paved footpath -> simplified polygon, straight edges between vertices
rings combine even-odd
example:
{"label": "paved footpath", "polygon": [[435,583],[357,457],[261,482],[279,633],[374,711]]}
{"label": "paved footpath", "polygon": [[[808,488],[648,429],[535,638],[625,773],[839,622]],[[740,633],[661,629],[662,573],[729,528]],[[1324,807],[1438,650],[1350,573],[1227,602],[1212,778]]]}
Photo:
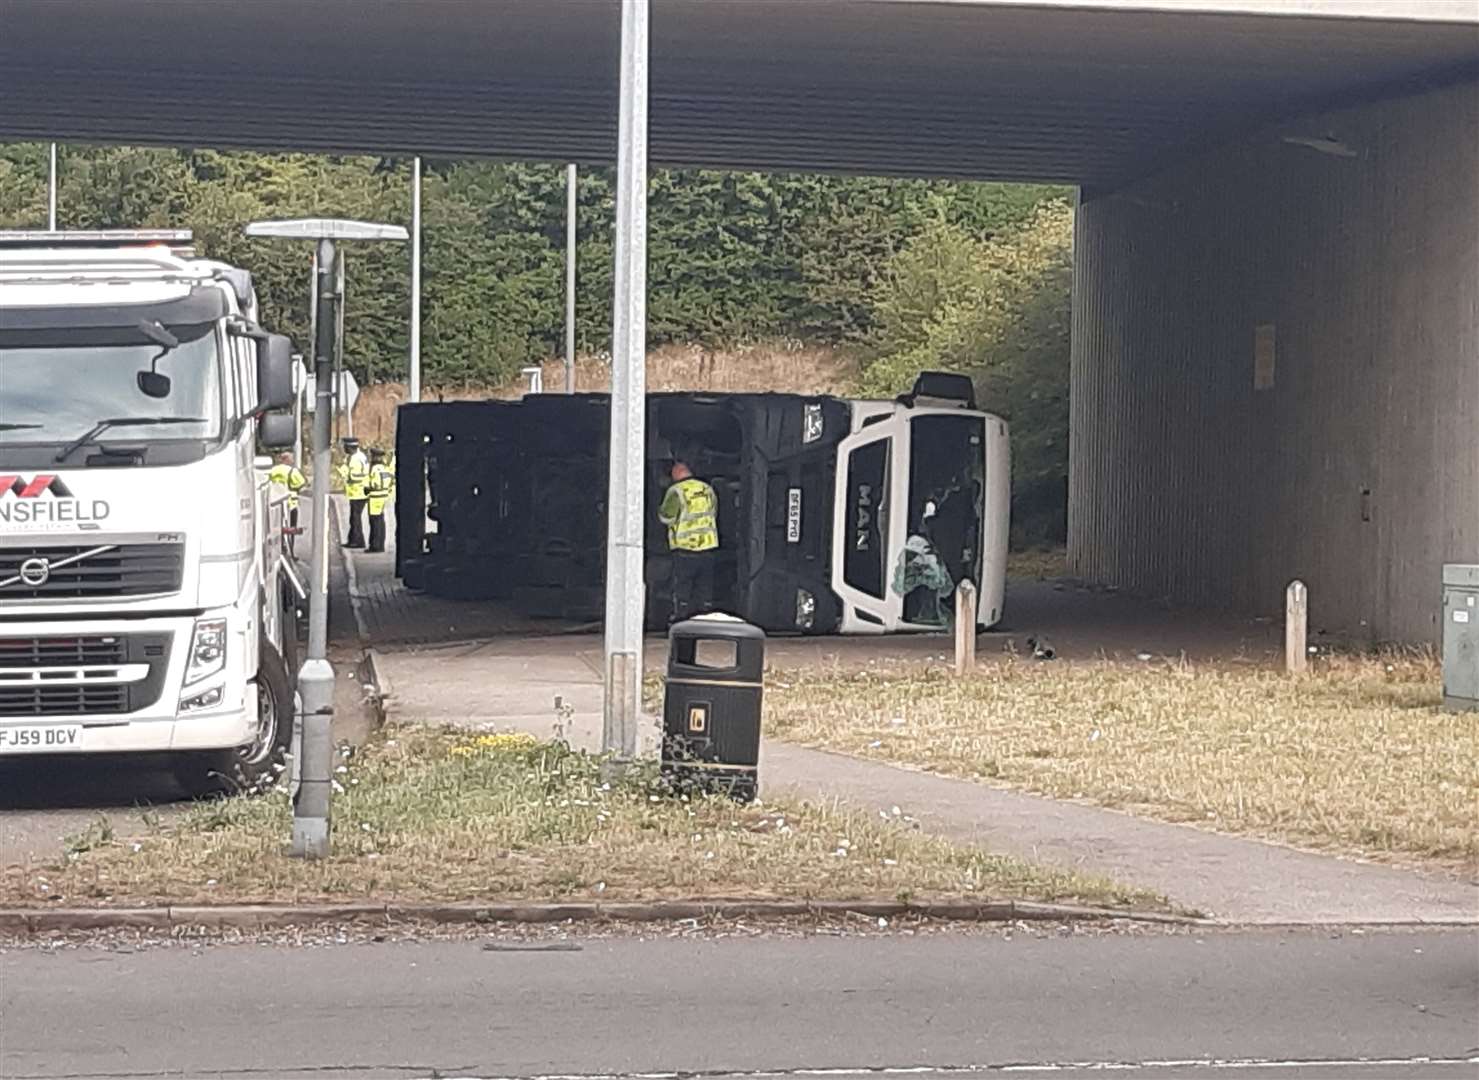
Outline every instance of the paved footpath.
{"label": "paved footpath", "polygon": [[[898,807],[931,831],[993,850],[1154,889],[1182,906],[1236,923],[1479,922],[1479,883],[1297,850],[1282,845],[1227,835],[767,740],[762,747],[761,774],[763,792],[837,799],[868,810]],[[542,737],[561,736],[580,749],[598,749],[601,735],[601,638],[588,634],[537,638],[509,638],[376,650],[387,716],[397,720],[522,730]],[[848,663],[850,644],[784,639],[772,642],[771,662],[780,667]],[[368,580],[397,595],[384,564],[356,556],[356,576],[363,594]],[[661,670],[666,643],[652,638],[647,647],[648,670]],[[657,744],[657,722],[649,718],[641,735],[644,749]],[[449,620],[460,605],[442,603],[440,618]]]}

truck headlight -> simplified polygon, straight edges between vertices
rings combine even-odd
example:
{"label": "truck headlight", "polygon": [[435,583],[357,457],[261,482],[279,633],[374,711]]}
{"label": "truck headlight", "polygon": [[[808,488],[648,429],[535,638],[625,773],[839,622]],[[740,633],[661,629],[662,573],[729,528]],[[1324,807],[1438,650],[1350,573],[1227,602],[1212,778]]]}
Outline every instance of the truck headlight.
{"label": "truck headlight", "polygon": [[182,711],[191,711],[219,706],[224,697],[224,688],[219,685],[204,692],[182,700],[180,707]]}
{"label": "truck headlight", "polygon": [[814,595],[803,589],[798,589],[796,593],[795,612],[795,625],[801,629],[810,629],[814,624],[815,618],[816,604]]}
{"label": "truck headlight", "polygon": [[190,646],[184,684],[188,686],[221,671],[225,667],[227,644],[227,620],[223,619],[196,620]]}

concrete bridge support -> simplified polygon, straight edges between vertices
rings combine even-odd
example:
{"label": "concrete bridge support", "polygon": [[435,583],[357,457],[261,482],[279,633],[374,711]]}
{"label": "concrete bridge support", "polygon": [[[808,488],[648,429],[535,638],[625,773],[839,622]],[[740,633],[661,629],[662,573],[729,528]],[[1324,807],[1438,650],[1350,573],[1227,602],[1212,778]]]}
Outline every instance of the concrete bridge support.
{"label": "concrete bridge support", "polygon": [[1479,138],[1479,82],[1470,82],[1281,123],[1109,193],[1083,192],[1076,234],[1069,543],[1072,569],[1087,579],[1173,600],[1272,614],[1292,577],[1309,583],[1312,627],[1368,641],[1435,641],[1441,563],[1479,560]]}

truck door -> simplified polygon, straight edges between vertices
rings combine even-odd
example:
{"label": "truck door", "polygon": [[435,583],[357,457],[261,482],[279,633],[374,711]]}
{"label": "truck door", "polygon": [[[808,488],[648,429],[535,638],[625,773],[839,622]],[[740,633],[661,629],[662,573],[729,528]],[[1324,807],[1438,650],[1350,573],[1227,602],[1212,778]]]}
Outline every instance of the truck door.
{"label": "truck door", "polygon": [[880,633],[896,628],[901,618],[901,599],[888,587],[892,570],[890,552],[900,548],[903,538],[895,535],[902,523],[893,509],[899,502],[901,423],[891,419],[866,427],[839,444],[832,561],[833,588],[845,605],[841,628],[844,633]]}

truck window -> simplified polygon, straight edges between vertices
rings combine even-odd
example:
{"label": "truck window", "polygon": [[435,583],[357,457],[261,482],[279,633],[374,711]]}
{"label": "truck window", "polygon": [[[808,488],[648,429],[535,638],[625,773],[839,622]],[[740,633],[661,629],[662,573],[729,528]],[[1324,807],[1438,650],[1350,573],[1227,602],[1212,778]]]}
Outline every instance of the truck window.
{"label": "truck window", "polygon": [[[100,440],[134,444],[168,440],[205,440],[220,436],[222,400],[218,341],[214,323],[167,327],[181,343],[154,362],[161,349],[134,328],[82,327],[0,330],[0,419],[23,418],[24,423],[9,428],[0,424],[0,445],[64,444],[82,434],[101,419],[116,417],[200,417],[201,423],[119,427],[101,434]],[[171,380],[169,395],[162,398],[149,398],[139,387],[136,375],[152,366]]]}
{"label": "truck window", "polygon": [[945,601],[959,581],[969,579],[979,584],[984,490],[984,417],[970,414],[926,414],[910,418],[910,457],[908,499],[908,536],[897,572],[896,588],[904,595],[904,621],[921,625],[946,625],[951,607]]}
{"label": "truck window", "polygon": [[889,474],[892,438],[886,438],[865,445],[851,452],[847,472],[848,503],[844,561],[844,580],[847,585],[877,599],[884,599],[887,564],[886,524],[888,508]]}

